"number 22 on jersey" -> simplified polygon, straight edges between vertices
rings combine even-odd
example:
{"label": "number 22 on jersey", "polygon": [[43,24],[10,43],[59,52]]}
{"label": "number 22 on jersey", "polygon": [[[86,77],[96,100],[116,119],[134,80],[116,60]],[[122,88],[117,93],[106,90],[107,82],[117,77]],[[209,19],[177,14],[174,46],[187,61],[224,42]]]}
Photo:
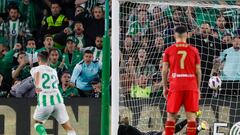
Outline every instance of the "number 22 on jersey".
{"label": "number 22 on jersey", "polygon": [[48,89],[57,89],[58,80],[56,76],[54,75],[50,75],[46,73],[43,73],[41,78],[43,79],[42,87],[47,90]]}

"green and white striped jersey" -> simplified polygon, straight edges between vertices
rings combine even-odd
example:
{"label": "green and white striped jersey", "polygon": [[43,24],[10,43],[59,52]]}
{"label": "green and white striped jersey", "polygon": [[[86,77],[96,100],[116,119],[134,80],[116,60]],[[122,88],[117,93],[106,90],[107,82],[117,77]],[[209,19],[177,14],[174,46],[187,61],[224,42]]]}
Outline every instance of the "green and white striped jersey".
{"label": "green and white striped jersey", "polygon": [[102,49],[98,49],[97,47],[87,47],[83,49],[85,50],[83,51],[87,50],[91,50],[93,52],[94,60],[95,61],[103,62],[102,61]]}
{"label": "green and white striped jersey", "polygon": [[0,13],[6,13],[6,10],[5,10],[8,4],[7,5],[7,0],[0,0]]}
{"label": "green and white striped jersey", "polygon": [[58,104],[63,103],[63,99],[60,92],[58,88],[59,82],[57,74],[57,71],[49,66],[43,65],[42,65],[32,68],[30,72],[33,78],[34,78],[34,76],[38,71],[40,74],[40,86],[39,86],[41,89],[40,94],[39,92],[37,96],[38,98],[38,106],[49,106]]}

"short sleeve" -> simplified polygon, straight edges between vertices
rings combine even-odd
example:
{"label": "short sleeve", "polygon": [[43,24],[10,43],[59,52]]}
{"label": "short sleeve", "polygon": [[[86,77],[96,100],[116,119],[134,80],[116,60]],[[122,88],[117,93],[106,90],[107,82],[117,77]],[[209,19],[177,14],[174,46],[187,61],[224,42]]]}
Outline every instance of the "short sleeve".
{"label": "short sleeve", "polygon": [[195,48],[195,53],[196,55],[195,56],[196,64],[200,64],[201,62],[199,52],[197,48]]}
{"label": "short sleeve", "polygon": [[37,71],[37,69],[36,68],[32,68],[30,71],[31,76],[34,77],[34,75]]}
{"label": "short sleeve", "polygon": [[168,50],[170,49],[166,49],[163,54],[163,62],[169,62],[169,51]]}

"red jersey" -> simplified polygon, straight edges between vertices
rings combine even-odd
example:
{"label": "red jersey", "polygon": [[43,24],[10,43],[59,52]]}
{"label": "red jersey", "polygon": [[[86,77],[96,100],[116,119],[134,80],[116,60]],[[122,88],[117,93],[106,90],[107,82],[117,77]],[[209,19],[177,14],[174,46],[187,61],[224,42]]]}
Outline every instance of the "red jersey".
{"label": "red jersey", "polygon": [[169,47],[165,50],[163,58],[163,62],[168,62],[170,67],[169,78],[170,86],[169,90],[192,90],[196,91],[198,90],[196,72],[196,65],[199,64],[200,64],[200,58],[198,50],[194,47],[185,43],[179,42],[178,42]]}

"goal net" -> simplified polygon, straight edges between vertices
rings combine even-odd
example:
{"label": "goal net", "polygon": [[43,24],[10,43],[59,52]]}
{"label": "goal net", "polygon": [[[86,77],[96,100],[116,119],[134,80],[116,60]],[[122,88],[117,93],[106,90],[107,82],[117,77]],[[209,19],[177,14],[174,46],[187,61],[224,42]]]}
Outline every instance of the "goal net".
{"label": "goal net", "polygon": [[[200,109],[202,112],[198,122],[205,121],[211,126],[209,130],[202,131],[198,134],[203,135],[218,133],[229,134],[230,130],[232,135],[236,135],[240,133],[240,126],[233,125],[240,121],[240,53],[239,49],[240,45],[240,41],[239,37],[240,33],[240,1],[228,0],[230,1],[195,0],[181,0],[177,1],[171,0],[134,0],[130,2],[121,0],[113,0],[112,31],[112,47],[113,51],[112,72],[112,77],[113,81],[112,86],[112,135],[117,129],[118,114],[121,118],[128,117],[130,123],[129,124],[143,131],[163,130],[165,121],[167,116],[166,111],[166,101],[163,96],[163,89],[161,79],[162,55],[165,49],[175,42],[173,35],[175,26],[186,26],[188,31],[188,42],[199,49],[200,54],[202,74]],[[208,87],[208,83],[211,76],[220,76],[222,83],[221,88],[214,90]],[[179,113],[179,122],[185,119],[183,107]],[[186,131],[183,130],[177,134],[182,134]]]}

